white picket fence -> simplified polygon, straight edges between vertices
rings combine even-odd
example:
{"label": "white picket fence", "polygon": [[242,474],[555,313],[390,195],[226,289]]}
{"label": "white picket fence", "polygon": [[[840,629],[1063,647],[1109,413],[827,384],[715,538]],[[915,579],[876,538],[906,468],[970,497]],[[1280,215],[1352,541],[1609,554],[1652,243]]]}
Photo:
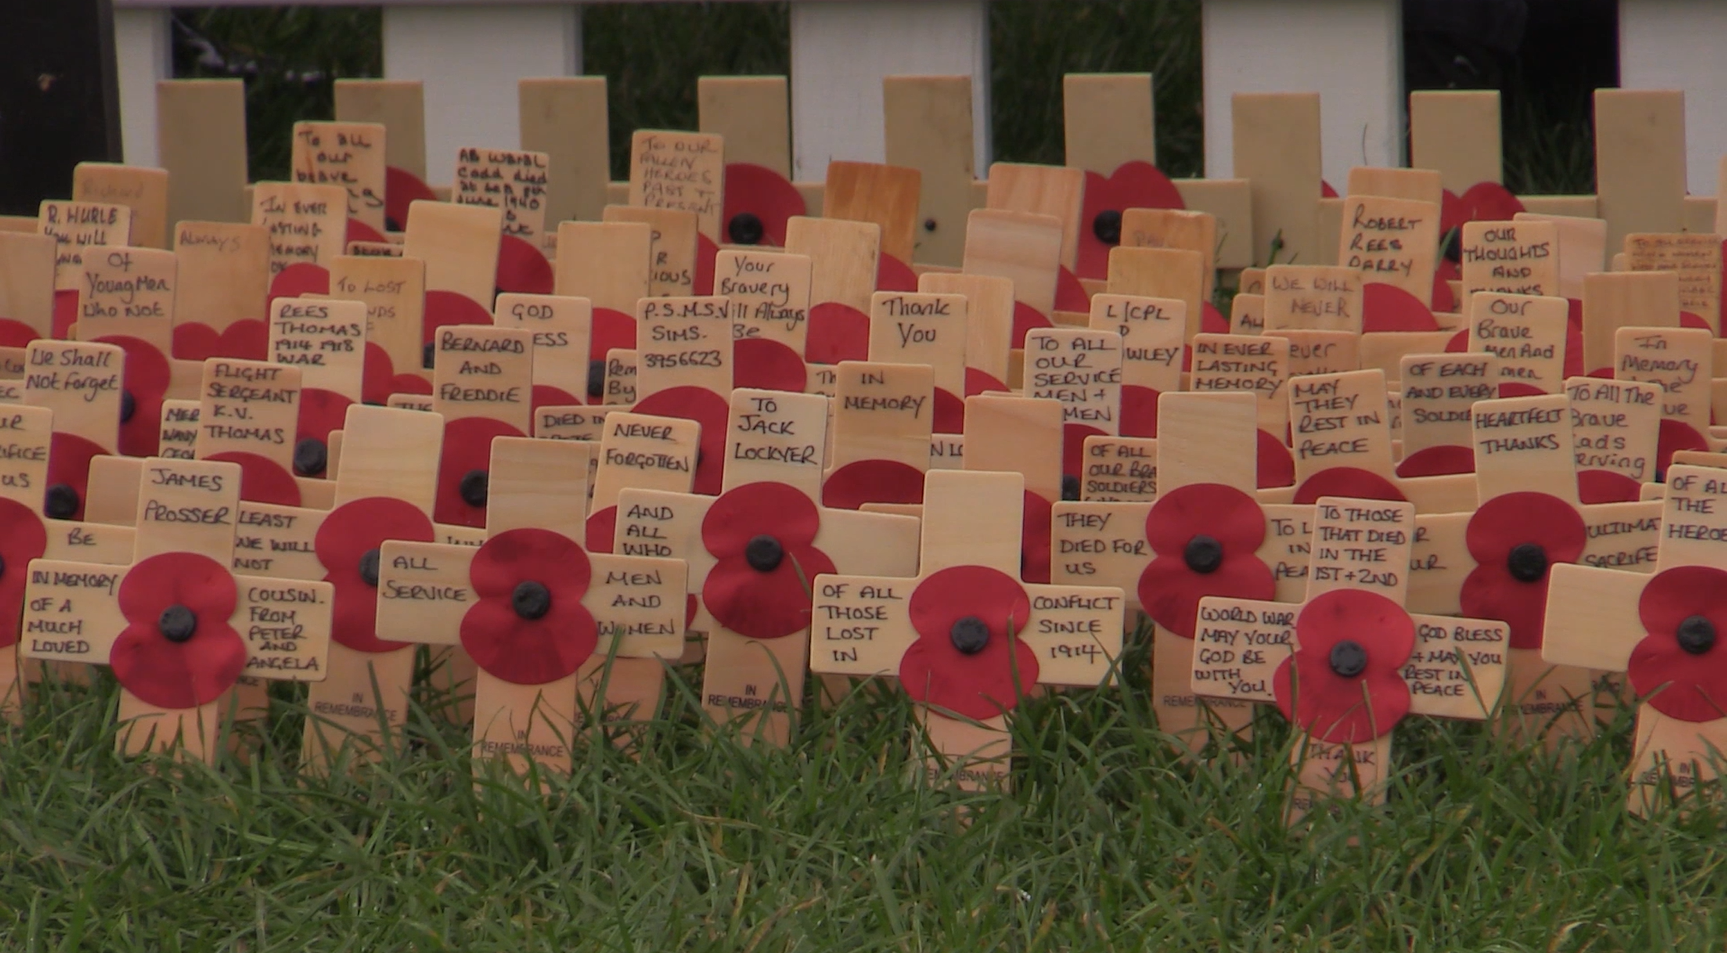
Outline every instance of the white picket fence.
{"label": "white picket fence", "polygon": [[[1322,95],[1322,143],[1327,181],[1342,183],[1352,165],[1400,165],[1405,158],[1400,0],[1203,0],[1203,57],[1206,175],[1223,178],[1232,175],[1230,98],[1235,92],[1316,91]],[[791,0],[790,33],[794,180],[820,180],[830,158],[883,161],[882,76],[907,74],[972,76],[976,169],[986,169],[990,157],[988,12],[986,0]],[[368,0],[383,9],[383,59],[386,78],[424,80],[429,179],[446,183],[459,145],[518,142],[516,81],[521,78],[578,74],[582,71],[580,3],[521,0]],[[1690,192],[1713,194],[1719,158],[1727,149],[1727,61],[1717,50],[1727,31],[1727,3],[1720,0],[1620,0],[1620,72],[1624,88],[1685,90]],[[266,0],[114,0],[125,160],[146,166],[156,163],[156,81],[171,77],[169,6],[261,6]]]}

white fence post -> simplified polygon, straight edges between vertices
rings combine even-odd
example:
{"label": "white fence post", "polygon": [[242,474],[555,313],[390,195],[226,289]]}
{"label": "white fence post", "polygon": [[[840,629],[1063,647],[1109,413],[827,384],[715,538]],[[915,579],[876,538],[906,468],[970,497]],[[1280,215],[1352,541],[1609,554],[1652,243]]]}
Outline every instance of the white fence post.
{"label": "white fence post", "polygon": [[167,8],[118,8],[113,13],[123,161],[136,166],[156,166],[159,161],[157,142],[157,82],[172,77],[171,34],[171,11]]}
{"label": "white fence post", "polygon": [[1727,151],[1727,119],[1720,105],[1727,96],[1727,66],[1720,54],[1721,37],[1727,36],[1727,5],[1711,0],[1620,0],[1619,11],[1620,87],[1628,89],[1682,89],[1685,95],[1686,177],[1689,192],[1694,195],[1715,194],[1719,160]]}
{"label": "white fence post", "polygon": [[519,140],[518,79],[580,74],[581,68],[580,6],[574,5],[501,4],[386,6],[383,13],[383,59],[386,78],[424,81],[428,182],[441,185],[453,180],[457,149],[466,146],[515,147]]}

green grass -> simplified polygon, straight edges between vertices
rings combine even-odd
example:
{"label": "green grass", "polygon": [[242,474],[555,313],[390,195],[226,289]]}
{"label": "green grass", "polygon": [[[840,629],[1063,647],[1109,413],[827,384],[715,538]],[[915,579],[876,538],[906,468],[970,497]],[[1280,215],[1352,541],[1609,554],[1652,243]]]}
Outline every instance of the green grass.
{"label": "green grass", "polygon": [[1413,721],[1400,727],[1389,803],[1380,809],[1349,802],[1286,831],[1287,733],[1272,711],[1236,760],[1178,758],[1145,709],[1144,648],[1129,651],[1126,687],[1054,695],[1026,704],[1015,718],[1015,791],[964,794],[911,780],[909,705],[895,693],[869,685],[833,707],[807,709],[789,748],[750,748],[703,728],[690,682],[677,677],[638,762],[601,743],[577,746],[575,772],[543,798],[496,771],[474,785],[463,729],[427,714],[438,698],[412,712],[411,750],[357,776],[309,777],[295,769],[302,712],[286,691],[256,758],[208,767],[122,761],[113,754],[115,688],[49,690],[7,740],[0,772],[0,939],[6,950],[465,950],[1364,950],[1719,950],[1727,931],[1719,813],[1637,820],[1624,813],[1627,712],[1597,741],[1565,758],[1496,741],[1483,726]]}

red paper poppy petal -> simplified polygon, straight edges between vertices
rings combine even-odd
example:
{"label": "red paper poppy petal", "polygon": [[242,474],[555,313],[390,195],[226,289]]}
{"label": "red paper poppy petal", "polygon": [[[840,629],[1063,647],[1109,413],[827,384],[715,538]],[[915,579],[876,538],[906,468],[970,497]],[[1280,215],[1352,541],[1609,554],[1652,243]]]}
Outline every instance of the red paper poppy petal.
{"label": "red paper poppy petal", "polygon": [[889,254],[883,253],[878,256],[878,266],[875,290],[882,291],[916,292],[918,288],[918,277],[908,264]]}
{"label": "red paper poppy petal", "polygon": [[1679,327],[1683,329],[1695,329],[1714,330],[1701,315],[1689,311],[1681,310],[1679,317]]}
{"label": "red paper poppy petal", "polygon": [[306,388],[301,391],[300,407],[297,420],[296,441],[310,439],[327,442],[330,432],[344,428],[347,410],[353,403],[350,399],[341,394],[321,388]]}
{"label": "red paper poppy petal", "polygon": [[436,340],[436,333],[439,328],[451,326],[492,325],[492,316],[485,306],[458,292],[443,290],[430,290],[426,292],[423,316],[423,343],[430,343]]}
{"label": "red paper poppy petal", "polygon": [[241,469],[241,499],[252,502],[288,506],[299,506],[301,501],[299,486],[292,474],[274,461],[255,453],[240,451],[226,451],[206,457],[210,462],[226,462],[238,464]]}
{"label": "red paper poppy petal", "polygon": [[1488,181],[1473,184],[1462,196],[1461,200],[1472,221],[1512,221],[1517,213],[1527,211],[1518,198],[1500,183]]}
{"label": "red paper poppy petal", "polygon": [[86,502],[90,462],[94,457],[107,454],[107,450],[84,437],[67,432],[55,432],[51,435],[47,481],[48,488],[63,485],[71,487],[77,498],[77,505],[70,519],[82,521]]}
{"label": "red paper poppy petal", "polygon": [[1293,485],[1295,478],[1294,455],[1281,438],[1265,430],[1256,430],[1257,455],[1257,488],[1283,487]]}
{"label": "red paper poppy petal", "polygon": [[1283,661],[1273,679],[1274,694],[1279,708],[1291,722],[1318,739],[1333,744],[1359,744],[1387,734],[1409,713],[1410,699],[1407,684],[1394,675],[1377,675],[1345,679],[1332,672],[1326,660],[1301,652]]}
{"label": "red paper poppy petal", "polygon": [[733,341],[733,363],[734,387],[803,393],[808,383],[808,373],[803,360],[794,349],[778,341],[760,338],[744,338]]}
{"label": "red paper poppy petal", "polygon": [[268,299],[272,301],[277,298],[294,298],[306,294],[325,295],[329,293],[329,272],[325,267],[307,262],[298,262],[287,266],[272,278],[268,291]]}
{"label": "red paper poppy petal", "polygon": [[437,201],[436,193],[421,179],[412,173],[395,166],[385,166],[385,194],[386,226],[393,231],[406,231],[412,202],[417,201]]}
{"label": "red paper poppy petal", "polygon": [[566,594],[579,601],[587,590],[591,579],[591,564],[585,551],[574,541],[556,532],[534,528],[522,528],[506,531],[490,537],[475,553],[470,565],[470,584],[482,598],[509,598],[520,583],[530,579],[542,583],[557,594]]}
{"label": "red paper poppy petal", "polygon": [[686,385],[667,389],[641,399],[634,407],[634,413],[692,420],[701,425],[698,441],[698,458],[693,484],[693,492],[705,495],[717,495],[721,491],[730,407],[726,398],[704,388]]}
{"label": "red paper poppy petal", "polygon": [[1512,548],[1525,543],[1539,543],[1546,551],[1549,562],[1574,562],[1580,556],[1587,541],[1587,531],[1581,515],[1572,504],[1545,493],[1526,491],[1501,495],[1480,505],[1470,520],[1466,532],[1466,545],[1478,564],[1503,566]]}
{"label": "red paper poppy petal", "polygon": [[146,703],[165,709],[189,709],[218,700],[232,687],[244,669],[247,658],[246,644],[224,616],[190,606],[198,618],[197,630],[187,642],[175,643],[162,636],[155,620],[133,622],[124,629],[111,648],[109,662],[119,684]]}
{"label": "red paper poppy petal", "polygon": [[1201,301],[1201,333],[1216,334],[1225,334],[1230,333],[1230,327],[1229,318],[1220,312],[1210,301]]}
{"label": "red paper poppy petal", "polygon": [[802,195],[788,180],[773,169],[750,163],[728,163],[724,171],[722,218],[722,240],[730,240],[729,228],[733,218],[740,213],[749,212],[761,222],[763,233],[761,244],[777,247],[784,247],[787,222],[790,217],[806,215],[807,210]]}
{"label": "red paper poppy petal", "polygon": [[1425,448],[1405,458],[1396,468],[1397,475],[1404,478],[1474,473],[1475,467],[1473,447],[1453,445],[1442,445]]}
{"label": "red paper poppy petal", "polygon": [[1640,619],[1647,633],[1658,636],[1673,634],[1686,618],[1701,615],[1713,621],[1719,631],[1727,632],[1727,571],[1706,566],[1688,565],[1669,569],[1655,575],[1645,587],[1639,601]]}
{"label": "red paper poppy petal", "polygon": [[822,505],[827,508],[855,510],[865,503],[896,503],[913,504],[922,503],[925,479],[924,472],[899,461],[873,459],[854,462],[841,467],[828,476],[823,485]]}
{"label": "red paper poppy petal", "polygon": [[0,498],[0,649],[17,643],[21,622],[21,615],[28,578],[27,564],[45,553],[47,542],[46,529],[40,516],[29,507],[14,500]]}
{"label": "red paper poppy petal", "polygon": [[1468,329],[1458,331],[1449,338],[1444,349],[1444,353],[1468,353]]}
{"label": "red paper poppy petal", "polygon": [[1332,467],[1312,475],[1297,488],[1293,502],[1297,504],[1312,504],[1322,497],[1343,497],[1357,499],[1392,501],[1404,501],[1405,497],[1391,481],[1370,471],[1351,467]]}
{"label": "red paper poppy petal", "polygon": [[617,514],[617,507],[613,505],[596,511],[590,514],[585,524],[584,548],[593,553],[613,553]]}
{"label": "red paper poppy petal", "polygon": [[1497,388],[1497,395],[1500,399],[1533,396],[1544,396],[1547,392],[1535,386],[1519,382],[1501,382]]}
{"label": "red paper poppy petal", "polygon": [[964,430],[965,406],[964,400],[945,389],[938,387],[933,389],[932,429],[934,433],[963,434]]}
{"label": "red paper poppy petal", "polygon": [[1011,389],[1003,382],[986,372],[967,366],[965,373],[965,393],[968,397],[984,393],[993,392],[1011,393]]}
{"label": "red paper poppy petal", "polygon": [[951,646],[951,629],[955,622],[974,615],[984,622],[994,635],[1005,636],[1009,628],[1017,635],[1024,632],[1029,622],[1030,600],[1022,584],[1006,573],[992,568],[967,565],[940,570],[923,579],[913,591],[909,601],[908,614],[913,627],[920,637]]}
{"label": "red paper poppy petal", "polygon": [[996,642],[1005,640],[992,636],[990,649],[969,658],[931,638],[920,638],[910,646],[902,657],[898,673],[903,688],[913,700],[970,719],[981,721],[999,716],[1015,708],[1020,697],[1036,683],[1039,670],[1035,652],[1021,640],[1014,639],[1012,656],[1004,649],[992,653]]}
{"label": "red paper poppy petal", "polygon": [[582,405],[583,401],[559,388],[544,384],[536,384],[532,386],[531,407],[536,411],[543,407],[560,407]]}
{"label": "red paper poppy petal", "polygon": [[1011,337],[1011,347],[1015,349],[1023,349],[1026,334],[1029,330],[1054,327],[1049,317],[1024,302],[1015,301]]}
{"label": "red paper poppy petal", "polygon": [[268,359],[269,341],[268,323],[259,319],[243,319],[232,322],[221,334],[216,347],[218,356],[242,360],[264,361]]}
{"label": "red paper poppy petal", "polygon": [[1618,472],[1596,469],[1578,471],[1577,476],[1580,502],[1585,505],[1620,502],[1634,502],[1640,500],[1641,482]]}
{"label": "red paper poppy petal", "polygon": [[0,347],[8,347],[23,348],[40,337],[34,328],[22,322],[10,319],[0,318]]}
{"label": "red paper poppy petal", "polygon": [[1058,268],[1054,310],[1087,314],[1090,310],[1090,297],[1076,275],[1064,266]]}
{"label": "red paper poppy petal", "polygon": [[1049,501],[1030,491],[1024,493],[1024,503],[1022,525],[1022,545],[1021,578],[1028,583],[1047,584],[1050,579],[1050,566],[1052,558],[1052,505]]}
{"label": "red paper poppy petal", "polygon": [[371,654],[379,654],[404,648],[414,643],[379,639],[376,633],[377,589],[360,580],[358,572],[339,577],[331,576],[325,577],[333,583],[334,593],[332,609],[332,640],[354,651]]}
{"label": "red paper poppy petal", "polygon": [[1363,332],[1424,331],[1438,330],[1438,326],[1429,307],[1407,291],[1389,284],[1378,282],[1368,282],[1363,285]]}
{"label": "red paper poppy petal", "polygon": [[637,342],[637,321],[632,315],[609,308],[594,307],[592,315],[591,339],[590,344],[592,357],[596,359],[606,357],[612,349],[634,350]]}
{"label": "red paper poppy petal", "polygon": [[[432,522],[421,509],[404,500],[388,497],[368,497],[348,502],[332,510],[320,525],[314,539],[314,550],[326,572],[325,580],[333,582],[349,579],[359,582],[359,561],[369,551],[380,547],[385,540],[397,540],[427,542],[433,541],[435,532]],[[338,608],[342,602],[338,593]]]}
{"label": "red paper poppy petal", "polygon": [[1265,535],[1265,517],[1256,499],[1243,491],[1221,484],[1190,484],[1160,495],[1147,517],[1146,530],[1151,547],[1161,555],[1182,556],[1190,540],[1196,535],[1209,535],[1222,544],[1226,557],[1255,552],[1263,542]]}
{"label": "red paper poppy petal", "polygon": [[492,440],[500,436],[524,436],[514,426],[491,418],[475,417],[446,422],[442,446],[433,518],[436,522],[460,526],[485,527],[486,506],[472,506],[461,495],[460,489],[464,476],[476,470],[489,473]]}
{"label": "red paper poppy petal", "polygon": [[867,315],[853,307],[837,302],[824,302],[811,307],[805,347],[805,358],[809,363],[832,364],[853,360],[868,360],[870,323]]}
{"label": "red paper poppy petal", "polygon": [[776,639],[807,629],[811,618],[811,585],[817,575],[834,573],[835,569],[830,559],[819,550],[808,546],[787,545],[781,563],[773,571],[761,572],[751,568],[742,555],[722,557],[708,573],[701,594],[702,601],[716,621],[727,629],[750,638]]}
{"label": "red paper poppy petal", "polygon": [[1161,392],[1141,385],[1123,384],[1120,389],[1121,435],[1133,437],[1155,437],[1157,433],[1157,409]]}
{"label": "red paper poppy petal", "polygon": [[120,452],[125,455],[146,457],[156,455],[159,445],[161,406],[171,379],[171,370],[167,358],[153,345],[139,338],[123,335],[112,335],[99,338],[96,342],[116,345],[125,352],[122,388],[133,397],[134,412],[130,420],[122,422],[120,429]]}
{"label": "red paper poppy petal", "polygon": [[1708,451],[1710,447],[1707,439],[1692,426],[1676,419],[1666,418],[1660,420],[1657,455],[1657,472],[1664,475],[1671,464],[1674,453],[1681,451]]}
{"label": "red paper poppy petal", "polygon": [[492,676],[514,684],[529,685],[545,684],[573,674],[593,653],[597,645],[597,622],[581,601],[580,593],[548,586],[552,596],[550,609],[539,620],[524,619],[515,612],[509,595],[483,598],[465,613],[460,624],[461,644],[478,666]]}
{"label": "red paper poppy petal", "polygon": [[228,568],[209,557],[194,553],[174,552],[149,557],[137,563],[126,572],[118,590],[117,602],[123,616],[130,622],[155,624],[162,611],[173,605],[183,605],[202,616],[206,611],[224,623],[232,614],[237,603],[237,587]]}
{"label": "red paper poppy petal", "polygon": [[395,376],[394,364],[388,352],[380,345],[374,342],[367,342],[364,349],[362,380],[362,399],[364,403],[374,405],[386,405],[392,390],[391,385]]}
{"label": "red paper poppy petal", "polygon": [[387,242],[387,237],[381,232],[361,220],[350,217],[347,221],[345,232],[345,244],[356,242],[367,242],[380,243]]}
{"label": "red paper poppy petal", "polygon": [[389,389],[392,394],[417,395],[430,396],[432,392],[431,382],[428,378],[412,373],[395,374],[391,381]]}
{"label": "red paper poppy petal", "polygon": [[171,348],[174,357],[182,360],[203,361],[215,356],[220,345],[221,338],[220,333],[208,325],[200,323],[175,323],[172,331]]}
{"label": "red paper poppy petal", "polygon": [[1628,662],[1627,677],[1635,692],[1660,713],[1680,720],[1695,723],[1727,717],[1727,670],[1714,650],[1702,656],[1693,655],[1681,649],[1669,629],[1658,634],[1653,632],[1635,647]]}
{"label": "red paper poppy petal", "polygon": [[528,241],[513,235],[502,235],[495,274],[495,285],[499,291],[529,294],[549,295],[553,293],[554,279],[552,267],[540,250]]}
{"label": "red paper poppy petal", "polygon": [[1063,425],[1063,446],[1062,471],[1064,475],[1079,478],[1084,474],[1084,442],[1087,437],[1107,435],[1102,429],[1082,424],[1068,423]]}
{"label": "red paper poppy petal", "polygon": [[1296,619],[1297,637],[1301,653],[1319,659],[1327,659],[1335,644],[1347,639],[1355,640],[1368,651],[1368,671],[1394,673],[1406,663],[1415,645],[1414,622],[1400,604],[1378,593],[1364,590],[1339,589],[1328,591],[1308,601]]}
{"label": "red paper poppy petal", "polygon": [[1546,575],[1534,582],[1522,582],[1511,576],[1502,559],[1498,564],[1480,564],[1468,574],[1460,590],[1460,608],[1465,617],[1501,620],[1508,625],[1510,646],[1521,649],[1539,649],[1543,641],[1548,579]]}
{"label": "red paper poppy petal", "polygon": [[812,545],[820,529],[820,513],[815,504],[801,492],[784,483],[765,481],[735,487],[722,495],[710,506],[702,524],[702,537],[706,550],[716,557],[742,557],[748,542],[759,535],[772,535],[787,549]]}

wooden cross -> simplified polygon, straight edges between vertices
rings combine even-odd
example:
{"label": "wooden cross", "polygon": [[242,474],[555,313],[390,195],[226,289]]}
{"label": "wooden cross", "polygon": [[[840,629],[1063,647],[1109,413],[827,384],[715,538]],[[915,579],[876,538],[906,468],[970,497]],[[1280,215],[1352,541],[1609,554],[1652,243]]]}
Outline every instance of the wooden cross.
{"label": "wooden cross", "polygon": [[693,491],[711,495],[720,493],[725,465],[725,429],[734,371],[732,322],[728,299],[721,296],[645,298],[638,302],[638,321],[642,329],[634,413],[688,419],[702,425]]}
{"label": "wooden cross", "polygon": [[1499,397],[1498,359],[1490,354],[1479,353],[1408,355],[1401,359],[1402,399],[1402,457],[1395,470],[1401,478],[1474,472],[1470,409],[1475,402]]}
{"label": "wooden cross", "polygon": [[927,365],[862,362],[843,362],[835,367],[837,392],[832,407],[832,443],[822,484],[822,506],[854,510],[867,503],[917,504],[922,502],[925,472],[930,468],[934,410],[934,370]]}
{"label": "wooden cross", "polygon": [[820,205],[819,187],[792,183],[788,83],[784,76],[749,76],[733,77],[699,76],[697,86],[699,132],[719,136],[725,144],[724,189],[719,242],[737,245],[784,247],[786,222],[792,215],[806,215],[811,197]]}
{"label": "wooden cross", "polygon": [[1318,93],[1235,94],[1232,99],[1234,175],[1251,181],[1253,217],[1253,261],[1269,265],[1282,263],[1322,264],[1329,241],[1320,226],[1318,210],[1323,188],[1320,135],[1320,105]]}
{"label": "wooden cross", "polygon": [[399,232],[405,228],[409,204],[413,199],[430,197],[433,193],[427,184],[424,101],[423,83],[418,80],[336,79],[333,86],[334,119],[339,123],[375,123],[385,128],[381,145],[384,164],[384,224],[378,229]]}
{"label": "wooden cross", "polygon": [[561,223],[577,218],[591,223],[599,218],[607,201],[610,161],[606,78],[602,76],[559,77],[518,79],[520,108],[521,148],[544,152],[550,157],[552,185],[548,215],[551,222]]}
{"label": "wooden cross", "polygon": [[53,337],[55,312],[55,261],[58,245],[54,237],[41,234],[0,231],[0,304],[0,346],[9,349],[25,347],[32,339]]}
{"label": "wooden cross", "polygon": [[634,370],[633,357],[637,342],[636,310],[638,300],[649,296],[655,232],[648,224],[637,222],[565,222],[558,225],[558,255],[555,267],[554,295],[587,298],[592,306],[588,403],[634,403],[634,380],[622,377],[623,363],[614,371],[609,365],[613,350],[631,352],[630,371]]}
{"label": "wooden cross", "polygon": [[[1254,394],[1258,429],[1256,436],[1257,487],[1273,488],[1293,485],[1295,477],[1294,460],[1286,439],[1290,429],[1290,408],[1287,392],[1290,370],[1291,341],[1274,335],[1227,335],[1199,334],[1192,339],[1192,360],[1189,389],[1196,392],[1246,391]],[[1126,390],[1124,385],[1124,415]]]}
{"label": "wooden cross", "polygon": [[808,255],[727,248],[716,254],[713,291],[727,300],[731,330],[735,386],[802,392],[809,386],[811,376],[804,363],[809,329],[812,264]]}
{"label": "wooden cross", "polygon": [[1727,589],[1727,520],[1727,471],[1677,464],[1667,473],[1656,575],[1571,565],[1553,566],[1545,607],[1546,635],[1541,657],[1552,664],[1625,673],[1639,698],[1628,808],[1641,816],[1674,801],[1689,805],[1713,796],[1717,773],[1716,760],[1727,741],[1716,641],[1727,622],[1720,603]]}
{"label": "wooden cross", "polygon": [[1674,234],[1633,233],[1625,236],[1626,269],[1633,272],[1656,271],[1672,271],[1678,275],[1682,326],[1707,329],[1712,335],[1719,336],[1721,324],[1722,260],[1721,250],[1722,236],[1718,234],[1686,232]]}
{"label": "wooden cross", "polygon": [[1712,377],[1714,333],[1706,328],[1665,328],[1621,327],[1615,334],[1613,378],[1619,380],[1655,383],[1662,389],[1661,418],[1654,480],[1660,480],[1675,451],[1706,451],[1711,449],[1707,436],[1712,410]]}
{"label": "wooden cross", "polygon": [[884,157],[888,164],[919,170],[921,185],[918,209],[917,262],[953,267],[961,264],[968,237],[967,215],[984,204],[984,190],[977,181],[973,138],[972,93],[970,76],[887,76],[883,77]]}
{"label": "wooden cross", "polygon": [[531,407],[535,412],[534,433],[539,436],[539,411],[543,408],[578,410],[585,404],[591,391],[592,304],[586,298],[550,295],[503,293],[498,296],[493,313],[496,326],[527,330],[531,333],[532,349]]}
{"label": "wooden cross", "polygon": [[491,441],[498,436],[526,436],[532,421],[531,390],[533,354],[532,331],[518,328],[477,325],[444,327],[437,330],[434,375],[433,411],[441,415],[445,431],[438,471],[438,494],[433,516],[438,523],[470,527],[485,526]]}
{"label": "wooden cross", "polygon": [[[921,223],[918,214],[922,177],[918,169],[890,165],[835,160],[829,163],[822,198],[822,216],[826,218],[875,223],[880,229],[880,261],[877,279],[887,274],[910,275],[912,258],[918,243]],[[908,290],[883,286],[882,290]]]}
{"label": "wooden cross", "polygon": [[501,231],[496,286],[500,292],[548,294],[553,291],[555,279],[547,254],[555,251],[555,231],[548,230],[546,216],[549,158],[545,153],[522,150],[503,150],[466,147],[459,150],[456,166],[457,181],[451,197],[455,204],[491,207],[499,210]]}
{"label": "wooden cross", "polygon": [[1478,292],[1467,296],[1468,325],[1465,334],[1465,346],[1469,351],[1490,353],[1498,359],[1499,396],[1510,397],[1560,392],[1564,385],[1568,338],[1571,331],[1566,300],[1562,297],[1524,295],[1495,292]]}
{"label": "wooden cross", "polygon": [[1020,474],[934,470],[926,478],[922,545],[917,574],[819,575],[813,581],[815,627],[810,645],[810,669],[823,673],[861,676],[896,675],[913,700],[930,748],[923,757],[928,778],[951,775],[964,788],[1006,783],[1011,746],[1006,716],[1038,684],[1097,686],[1114,679],[1113,661],[1121,651],[1123,592],[1115,588],[1021,583],[1016,572],[1021,556],[1017,513],[1028,491]]}
{"label": "wooden cross", "polygon": [[197,361],[214,355],[260,359],[271,279],[271,234],[264,225],[221,222],[182,221],[175,224],[173,250],[178,270],[173,319],[173,355],[179,358]]}
{"label": "wooden cross", "polygon": [[876,289],[882,229],[873,222],[828,218],[792,217],[787,224],[786,251],[811,258],[810,310],[804,357],[813,364],[836,364],[845,360],[864,360],[868,359],[870,296]]}
{"label": "wooden cross", "polygon": [[792,710],[801,705],[809,646],[810,595],[815,575],[842,567],[855,572],[910,576],[915,568],[918,522],[913,518],[819,507],[827,418],[824,396],[741,389],[733,390],[723,431],[724,480],[719,497],[625,487],[619,494],[615,542],[621,549],[628,541],[664,540],[665,554],[688,561],[689,592],[700,595],[701,607],[695,626],[707,632],[707,661],[702,696],[704,708],[719,723],[737,722],[744,735],[783,745],[789,736]]}
{"label": "wooden cross", "polygon": [[492,498],[484,543],[478,547],[429,542],[387,541],[380,550],[378,629],[383,638],[463,647],[476,662],[474,737],[476,756],[504,755],[517,773],[531,760],[563,774],[569,771],[571,746],[583,722],[577,706],[600,713],[607,707],[612,657],[674,661],[683,651],[685,564],[678,559],[588,553],[577,541],[584,533],[590,443],[502,437],[492,443]]}
{"label": "wooden cross", "polygon": [[58,559],[32,560],[25,596],[25,657],[111,665],[122,687],[118,718],[130,724],[117,740],[123,754],[183,748],[190,757],[212,762],[218,733],[218,705],[242,675],[310,681],[325,678],[334,594],[330,584],[232,574],[230,569],[239,510],[239,466],[207,461],[172,461],[146,460],[139,489],[134,549],[129,567]]}
{"label": "wooden cross", "polygon": [[[366,365],[372,352],[369,332],[371,305],[357,300],[279,298],[271,304],[269,355],[271,363],[295,369],[302,385],[298,412],[286,453],[295,478],[312,483],[327,482],[330,470],[329,436],[344,425],[347,408],[366,399]],[[418,264],[409,259],[338,259],[332,267],[345,273],[331,283],[346,285],[353,278],[342,265],[351,261]],[[314,493],[327,487],[310,487]],[[412,330],[417,341],[418,328]]]}
{"label": "wooden cross", "polygon": [[[1034,327],[1051,327],[1057,304],[1064,231],[1061,218],[1036,213],[979,208],[968,218],[963,273],[1007,278],[1013,282],[1015,305],[1010,345],[1016,353],[1023,348],[1024,333]],[[1020,386],[1010,361],[1009,377],[1003,382],[1012,387]]]}
{"label": "wooden cross", "polygon": [[53,414],[53,436],[50,446],[43,513],[54,519],[83,520],[89,493],[89,471],[91,460],[100,455],[118,453],[125,394],[125,352],[115,345],[65,341],[38,340],[30,344],[26,353],[27,372],[24,381],[23,404],[48,408]]}
{"label": "wooden cross", "polygon": [[1114,330],[1121,337],[1121,415],[1118,432],[1127,436],[1152,437],[1156,435],[1156,407],[1160,394],[1181,389],[1183,347],[1187,340],[1186,302],[1180,299],[1106,293],[1092,296],[1089,328]]}
{"label": "wooden cross", "polygon": [[343,227],[345,237],[381,241],[386,227],[386,168],[387,154],[386,127],[380,123],[343,121],[329,122],[301,121],[294,123],[292,134],[291,173],[295,183],[339,185],[347,192],[346,218],[359,224],[360,228]]}
{"label": "wooden cross", "polygon": [[411,204],[410,219],[402,245],[403,256],[424,261],[425,301],[423,315],[423,342],[430,347],[439,328],[453,324],[489,324],[496,287],[502,237],[502,210],[485,206],[423,201]]}
{"label": "wooden cross", "polygon": [[78,202],[122,204],[131,210],[130,244],[141,248],[168,249],[168,202],[169,176],[165,169],[97,162],[80,162],[74,167],[71,198]]}
{"label": "wooden cross", "polygon": [[967,399],[963,462],[965,470],[1019,473],[1023,479],[1024,497],[1018,511],[1022,516],[1019,537],[1023,546],[1019,577],[1028,583],[1048,583],[1051,579],[1051,506],[1071,496],[1077,498],[1078,480],[1066,481],[1062,473],[1063,405],[1056,400],[985,393]]}
{"label": "wooden cross", "polygon": [[1121,405],[1123,336],[1112,330],[1054,328],[1029,330],[1026,340],[1025,396],[1056,400],[1063,408],[1061,469],[1063,476],[1064,496],[1077,498],[1084,466],[1084,445],[1087,437],[1119,435],[1121,426]]}
{"label": "wooden cross", "polygon": [[328,265],[335,257],[346,253],[347,211],[348,194],[342,186],[281,182],[259,182],[252,187],[251,224],[266,228],[270,237],[270,295],[327,291]]}
{"label": "wooden cross", "polygon": [[1191,673],[1194,690],[1201,695],[1276,704],[1300,733],[1291,753],[1297,776],[1291,802],[1291,821],[1312,810],[1322,798],[1360,796],[1375,804],[1383,800],[1389,771],[1392,729],[1408,714],[1479,720],[1495,711],[1504,684],[1509,633],[1505,622],[1408,613],[1404,608],[1412,546],[1417,528],[1412,503],[1325,497],[1317,502],[1306,598],[1301,604],[1212,597],[1200,599]]}
{"label": "wooden cross", "polygon": [[1675,272],[1604,272],[1584,277],[1581,310],[1581,342],[1582,364],[1567,373],[1599,376],[1612,369],[1617,331],[1622,327],[1675,328],[1680,325],[1678,279]]}

